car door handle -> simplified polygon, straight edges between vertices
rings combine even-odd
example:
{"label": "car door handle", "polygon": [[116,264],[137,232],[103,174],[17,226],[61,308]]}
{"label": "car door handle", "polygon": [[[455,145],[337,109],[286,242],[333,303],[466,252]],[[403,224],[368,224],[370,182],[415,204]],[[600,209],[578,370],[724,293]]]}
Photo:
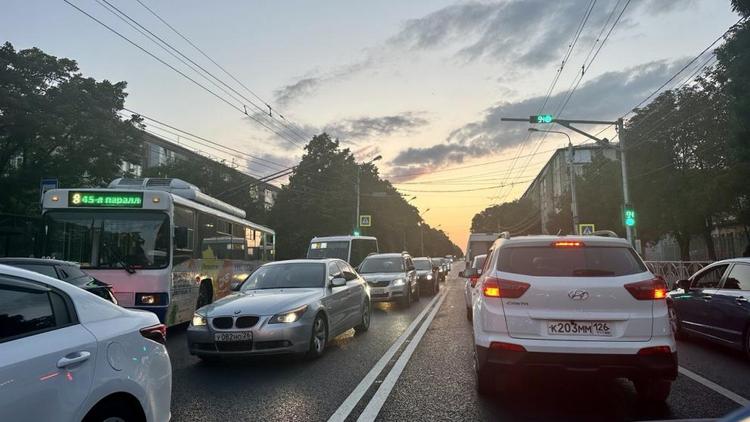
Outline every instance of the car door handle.
{"label": "car door handle", "polygon": [[701,299],[705,301],[709,301],[713,298],[712,297],[711,295],[705,295],[701,296]]}
{"label": "car door handle", "polygon": [[738,304],[743,304],[748,302],[748,299],[744,297],[738,297],[735,299]]}
{"label": "car door handle", "polygon": [[91,355],[91,353],[87,351],[78,351],[80,352],[73,353],[62,358],[57,362],[57,368],[65,368],[69,366],[83,362],[89,359]]}

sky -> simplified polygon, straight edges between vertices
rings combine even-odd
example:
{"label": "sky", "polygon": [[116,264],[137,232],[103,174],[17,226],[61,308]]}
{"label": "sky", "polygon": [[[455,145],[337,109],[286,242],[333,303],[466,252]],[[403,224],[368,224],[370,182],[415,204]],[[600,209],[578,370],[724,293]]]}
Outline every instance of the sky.
{"label": "sky", "polygon": [[[500,117],[523,117],[540,112],[573,119],[611,120],[627,114],[738,20],[727,0],[509,0],[494,1],[388,0],[373,2],[313,1],[67,0],[174,68],[170,68],[62,0],[5,0],[0,18],[0,40],[11,42],[17,50],[36,46],[51,55],[76,59],[84,76],[128,83],[126,108],[242,153],[218,148],[150,122],[149,130],[255,175],[266,175],[298,162],[306,137],[326,130],[364,162],[380,153],[379,171],[418,207],[427,223],[444,231],[464,249],[473,215],[488,206],[519,198],[555,150],[568,144],[563,135],[528,134],[528,124],[501,122]],[[702,58],[674,79],[678,83],[705,62]],[[172,46],[159,48],[147,30]],[[193,71],[198,65],[212,74],[204,78]],[[573,143],[585,142],[576,134]],[[610,128],[602,136],[615,136]]]}

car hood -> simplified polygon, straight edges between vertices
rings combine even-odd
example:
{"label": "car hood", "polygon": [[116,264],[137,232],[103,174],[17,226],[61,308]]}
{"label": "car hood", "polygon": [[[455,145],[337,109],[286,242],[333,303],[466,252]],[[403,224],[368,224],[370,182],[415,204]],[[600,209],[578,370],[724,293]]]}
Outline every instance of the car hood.
{"label": "car hood", "polygon": [[367,281],[375,282],[382,281],[389,281],[394,280],[398,278],[404,278],[406,277],[405,273],[367,273],[365,274],[359,274]]}
{"label": "car hood", "polygon": [[324,296],[324,288],[294,288],[290,289],[250,290],[230,295],[200,309],[201,313],[209,317],[224,315],[272,315],[292,309],[318,300]]}
{"label": "car hood", "polygon": [[432,271],[430,270],[417,270],[417,275],[421,277],[424,276],[432,274]]}

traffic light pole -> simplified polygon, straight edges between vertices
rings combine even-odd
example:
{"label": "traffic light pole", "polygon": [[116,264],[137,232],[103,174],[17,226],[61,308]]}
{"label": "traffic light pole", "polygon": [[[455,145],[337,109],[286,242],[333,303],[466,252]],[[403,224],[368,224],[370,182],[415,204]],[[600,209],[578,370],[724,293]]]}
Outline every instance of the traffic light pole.
{"label": "traffic light pole", "polygon": [[[612,148],[620,152],[621,172],[624,204],[623,205],[623,211],[630,205],[630,199],[627,175],[627,167],[625,146],[624,139],[624,123],[622,118],[615,121],[581,120],[556,119],[551,115],[535,115],[528,118],[501,118],[502,121],[527,122],[531,124],[549,124],[556,123],[573,131],[583,135],[593,140],[599,145]],[[612,146],[606,138],[601,139],[582,130],[572,126],[573,123],[578,124],[615,125],[620,139],[619,146]],[[626,229],[626,236],[629,243],[634,246],[633,229],[632,225],[624,224]]]}

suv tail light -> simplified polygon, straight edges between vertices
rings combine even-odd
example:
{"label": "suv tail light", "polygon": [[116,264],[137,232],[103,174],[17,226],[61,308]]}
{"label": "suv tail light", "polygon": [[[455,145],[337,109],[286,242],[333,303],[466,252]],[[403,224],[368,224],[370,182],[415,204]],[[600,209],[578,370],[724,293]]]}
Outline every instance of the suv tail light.
{"label": "suv tail light", "polygon": [[671,354],[672,352],[669,346],[653,346],[651,347],[643,348],[638,351],[638,355],[642,356],[646,356],[664,354]]}
{"label": "suv tail light", "polygon": [[654,278],[649,280],[627,284],[624,286],[633,297],[638,300],[661,300],[666,298],[667,288],[666,282],[659,275]]}
{"label": "suv tail light", "polygon": [[488,277],[484,280],[482,288],[484,296],[488,297],[505,298],[519,298],[527,291],[530,286],[531,285],[527,283],[501,279],[494,277]]}
{"label": "suv tail light", "polygon": [[518,352],[526,352],[526,349],[521,345],[511,343],[499,342],[491,342],[490,349],[495,350],[511,351]]}
{"label": "suv tail light", "polygon": [[141,329],[140,332],[143,337],[161,344],[166,346],[166,338],[167,330],[166,325],[162,324],[159,324]]}

